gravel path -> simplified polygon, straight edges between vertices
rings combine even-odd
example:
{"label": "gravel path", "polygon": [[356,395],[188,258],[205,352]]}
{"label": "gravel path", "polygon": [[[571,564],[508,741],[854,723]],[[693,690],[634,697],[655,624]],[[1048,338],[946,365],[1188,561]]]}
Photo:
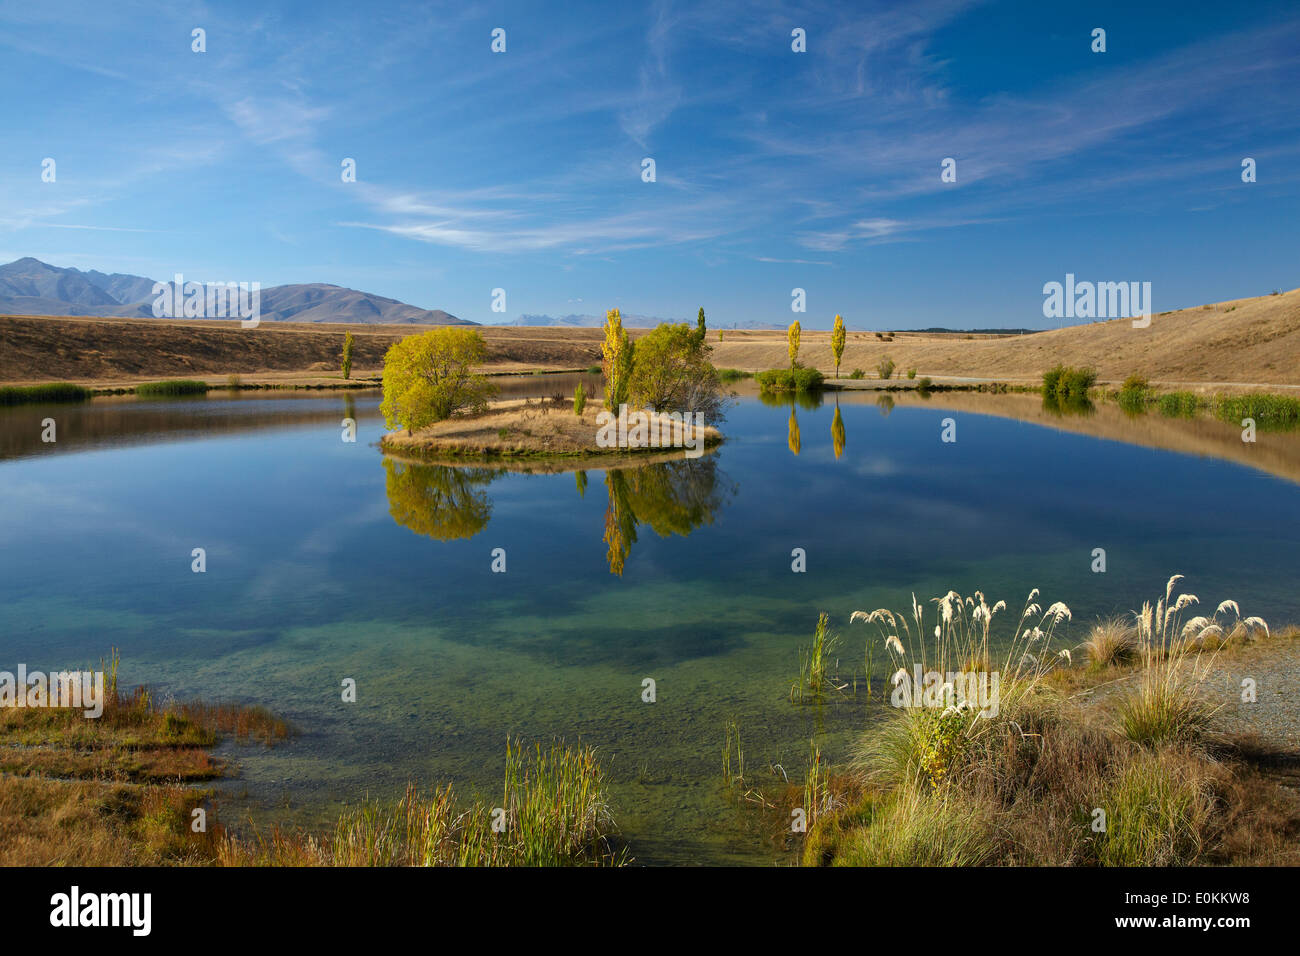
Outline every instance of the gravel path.
{"label": "gravel path", "polygon": [[[1224,705],[1217,719],[1221,729],[1232,732],[1255,732],[1267,743],[1281,751],[1300,754],[1300,641],[1282,638],[1275,641],[1265,639],[1252,646],[1221,655],[1215,662],[1206,683],[1206,691],[1215,701]],[[1254,701],[1244,700],[1243,680],[1254,681]]]}

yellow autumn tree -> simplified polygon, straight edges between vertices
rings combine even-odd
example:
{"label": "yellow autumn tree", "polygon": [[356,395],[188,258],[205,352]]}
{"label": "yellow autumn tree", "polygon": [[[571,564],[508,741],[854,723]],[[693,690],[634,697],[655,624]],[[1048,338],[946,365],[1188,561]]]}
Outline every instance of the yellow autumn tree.
{"label": "yellow autumn tree", "polygon": [[602,370],[604,381],[606,409],[616,413],[620,405],[627,402],[633,359],[633,346],[622,323],[620,310],[616,308],[608,311],[604,331],[605,337],[602,347]]}
{"label": "yellow autumn tree", "polygon": [[390,429],[400,425],[409,431],[443,420],[460,411],[482,411],[496,389],[485,377],[472,371],[486,360],[487,348],[482,336],[475,330],[455,327],[443,327],[403,338],[390,347],[385,355],[383,377],[383,399],[380,409]]}
{"label": "yellow autumn tree", "polygon": [[835,362],[835,375],[837,379],[846,340],[846,330],[841,316],[836,314],[831,336],[831,345]]}
{"label": "yellow autumn tree", "polygon": [[795,320],[789,327],[788,332],[788,352],[790,361],[790,365],[792,369],[796,366],[797,362],[800,345],[800,340],[801,326],[799,321]]}

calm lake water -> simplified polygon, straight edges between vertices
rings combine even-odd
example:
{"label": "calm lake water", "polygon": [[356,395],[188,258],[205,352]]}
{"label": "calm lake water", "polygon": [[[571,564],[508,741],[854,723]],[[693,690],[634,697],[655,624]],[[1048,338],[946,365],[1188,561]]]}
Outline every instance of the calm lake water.
{"label": "calm lake water", "polygon": [[[840,673],[861,673],[866,627],[847,624],[850,612],[978,589],[1019,609],[1031,586],[1074,609],[1067,643],[1082,641],[1087,621],[1154,601],[1173,571],[1211,608],[1227,596],[1274,624],[1300,621],[1296,549],[1300,460],[1296,434],[1261,434],[1256,446],[1242,446],[1235,429],[1213,422],[1188,423],[1172,438],[1150,432],[1174,425],[1099,414],[1097,426],[1043,416],[1029,398],[840,396],[843,448],[833,435],[834,395],[819,407],[770,406],[748,395],[732,410],[717,454],[629,471],[538,475],[388,463],[373,445],[383,432],[376,393],[214,394],[170,403],[105,398],[84,406],[0,408],[0,668],[83,666],[121,648],[123,682],[154,684],[162,693],[265,704],[297,724],[302,736],[272,749],[228,746],[241,775],[219,785],[222,819],[320,825],[348,801],[396,796],[409,782],[453,781],[465,795],[498,793],[506,734],[544,742],[557,737],[594,744],[609,765],[615,816],[635,858],[645,864],[780,861],[781,853],[749,824],[719,782],[725,722],[738,721],[750,779],[770,781],[775,766],[801,781],[813,737],[831,761],[845,760],[881,710],[861,692],[816,709],[788,702],[799,653],[823,610],[843,636]],[[572,394],[574,379],[528,377],[508,385],[511,395]],[[356,444],[341,441],[345,414],[360,422]],[[358,703],[341,703],[340,681],[356,679]],[[58,443],[40,442],[43,418],[57,420]],[[191,549],[206,548],[207,573],[191,572]],[[955,419],[957,442],[940,442],[942,419]],[[1091,573],[1094,548],[1106,549],[1107,573]],[[807,572],[791,572],[793,548],[806,549]],[[656,680],[657,703],[641,702],[643,679]],[[506,549],[507,573],[490,571],[495,548]]]}

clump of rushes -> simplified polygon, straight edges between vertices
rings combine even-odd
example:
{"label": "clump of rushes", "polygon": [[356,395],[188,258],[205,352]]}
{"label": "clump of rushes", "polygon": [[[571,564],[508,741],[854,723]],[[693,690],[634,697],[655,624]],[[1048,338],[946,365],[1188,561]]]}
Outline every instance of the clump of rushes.
{"label": "clump of rushes", "polygon": [[1122,409],[1131,414],[1136,414],[1144,411],[1149,400],[1150,394],[1150,388],[1148,380],[1142,376],[1130,375],[1125,380],[1119,392],[1118,401]]}
{"label": "clump of rushes", "polygon": [[866,372],[860,368],[855,368],[848,377],[854,380],[859,380],[865,378]]}
{"label": "clump of rushes", "polygon": [[583,414],[587,398],[584,386],[580,381],[575,388],[574,399],[574,410],[576,415],[580,418]]}
{"label": "clump of rushes", "polygon": [[718,370],[718,377],[721,382],[727,383],[744,379],[752,378],[754,373],[732,368],[728,368]]}
{"label": "clump of rushes", "polygon": [[907,374],[907,378],[910,380],[915,380],[917,373],[917,369],[914,367],[908,369]]}
{"label": "clump of rushes", "polygon": [[[731,719],[726,722],[725,729],[725,739],[722,754],[722,772],[724,783],[729,789],[744,785],[744,755],[740,736],[738,720]],[[733,763],[733,749],[735,754],[735,758]]]}
{"label": "clump of rushes", "polygon": [[139,397],[167,397],[203,394],[210,389],[206,382],[194,380],[182,380],[178,379],[149,383],[145,383],[135,386],[135,394]]}
{"label": "clump of rushes", "polygon": [[1162,415],[1169,417],[1181,417],[1190,418],[1196,415],[1201,405],[1201,400],[1195,393],[1184,391],[1179,391],[1162,394],[1156,400],[1157,407]]}
{"label": "clump of rushes", "polygon": [[808,826],[814,825],[823,814],[831,812],[834,808],[834,799],[829,787],[829,783],[820,750],[814,740],[810,740],[809,765],[803,792],[803,805]]}
{"label": "clump of rushes", "polygon": [[800,648],[800,679],[791,687],[790,698],[792,702],[802,703],[808,700],[821,701],[827,687],[842,691],[845,687],[832,681],[829,670],[833,652],[837,649],[840,643],[839,636],[830,631],[828,614],[822,613],[819,617],[811,645]]}
{"label": "clump of rushes", "polygon": [[1259,428],[1292,428],[1300,425],[1300,398],[1264,393],[1253,393],[1242,395],[1216,395],[1211,403],[1212,413],[1221,420],[1239,425],[1246,418],[1253,419]]}
{"label": "clump of rushes", "polygon": [[528,748],[508,739],[503,793],[500,800],[461,807],[450,784],[426,795],[412,785],[394,808],[371,802],[342,814],[331,838],[322,839],[274,830],[267,836],[256,836],[246,842],[227,835],[219,854],[223,865],[283,865],[287,863],[344,866],[522,866],[621,865],[629,861],[624,852],[613,845],[613,825],[607,801],[605,775],[591,747],[569,747],[560,742]]}
{"label": "clump of rushes", "polygon": [[93,395],[89,388],[69,383],[48,383],[29,386],[12,386],[0,387],[0,406],[8,406],[33,403],[55,403],[88,401]]}
{"label": "clump of rushes", "polygon": [[877,368],[879,376],[882,380],[887,380],[892,378],[896,365],[894,361],[889,357],[885,357],[878,363]]}

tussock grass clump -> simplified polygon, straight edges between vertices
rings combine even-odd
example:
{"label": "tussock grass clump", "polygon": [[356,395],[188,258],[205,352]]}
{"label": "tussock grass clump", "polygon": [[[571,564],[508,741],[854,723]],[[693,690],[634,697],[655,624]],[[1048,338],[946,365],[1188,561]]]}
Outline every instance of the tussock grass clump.
{"label": "tussock grass clump", "polygon": [[1095,671],[1131,664],[1138,660],[1140,648],[1136,628],[1122,617],[1113,617],[1094,624],[1082,646],[1089,669]]}
{"label": "tussock grass clump", "polygon": [[[1236,601],[1224,600],[1211,617],[1197,616],[1182,624],[1181,612],[1200,602],[1196,595],[1184,593],[1174,597],[1173,589],[1183,576],[1175,574],[1168,580],[1164,597],[1153,608],[1148,601],[1135,615],[1139,646],[1145,665],[1136,685],[1122,700],[1119,713],[1120,728],[1128,739],[1145,746],[1200,741],[1216,712],[1201,698],[1199,690],[1214,663],[1214,655],[1197,653],[1229,634],[1247,637],[1257,628],[1267,633],[1267,624],[1259,617],[1242,618]],[[1217,618],[1231,611],[1236,617],[1227,632]]]}
{"label": "tussock grass clump", "polygon": [[789,369],[773,369],[757,373],[755,377],[762,389],[769,391],[807,392],[822,388],[824,377],[817,369],[797,366]]}
{"label": "tussock grass clump", "polygon": [[732,368],[724,368],[717,371],[719,382],[728,383],[754,377],[754,373]]}
{"label": "tussock grass clump", "polygon": [[1182,864],[1201,856],[1214,809],[1213,765],[1175,752],[1156,753],[1140,752],[1128,757],[1102,794],[1099,806],[1106,811],[1106,830],[1097,836],[1096,860],[1102,866],[1168,866]]}
{"label": "tussock grass clump", "polygon": [[884,357],[877,365],[877,370],[879,377],[883,380],[887,380],[891,379],[896,368],[896,364],[890,357]]}
{"label": "tussock grass clump", "polygon": [[836,845],[823,839],[810,839],[805,845],[804,864],[829,864],[839,866],[938,866],[947,867],[987,865],[995,861],[998,851],[995,820],[985,804],[954,790],[932,798],[904,788],[886,796],[870,799],[830,825],[840,827],[842,838]]}
{"label": "tussock grass clump", "polygon": [[208,384],[202,381],[177,379],[157,382],[140,384],[135,387],[135,394],[139,397],[168,397],[203,394],[209,390]]}
{"label": "tussock grass clump", "polygon": [[[913,595],[911,616],[884,608],[853,612],[850,620],[874,623],[892,661],[899,667],[892,675],[894,713],[865,740],[859,760],[867,772],[887,784],[939,788],[992,726],[994,716],[1004,720],[1020,709],[1060,658],[1051,648],[1057,626],[1072,617],[1069,607],[1058,601],[1044,611],[1038,602],[1039,590],[1031,590],[1000,661],[994,661],[991,649],[992,622],[1007,606],[1004,600],[989,606],[982,591],[965,598],[953,591],[936,600],[938,622],[930,635],[923,610]],[[944,682],[930,699],[910,700],[902,695],[916,673],[937,673]],[[989,698],[980,700],[970,687],[983,680]],[[995,665],[998,683],[991,683]]]}
{"label": "tussock grass clump", "polygon": [[69,383],[49,383],[40,385],[22,386],[10,386],[0,387],[0,406],[9,406],[36,403],[55,403],[88,401],[92,396],[92,389]]}

